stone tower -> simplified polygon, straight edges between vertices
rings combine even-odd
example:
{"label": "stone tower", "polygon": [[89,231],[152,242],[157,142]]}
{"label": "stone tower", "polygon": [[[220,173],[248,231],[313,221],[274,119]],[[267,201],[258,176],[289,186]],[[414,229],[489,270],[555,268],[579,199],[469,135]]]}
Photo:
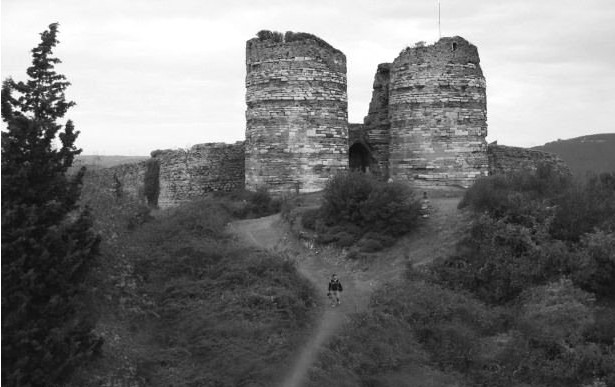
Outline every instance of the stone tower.
{"label": "stone tower", "polygon": [[309,34],[287,32],[283,38],[281,34],[262,31],[257,37],[246,42],[246,101],[247,105],[245,155],[246,188],[252,190],[265,185],[272,192],[295,190],[306,192],[321,190],[329,177],[348,166],[348,135],[346,59],[344,54],[321,39]]}
{"label": "stone tower", "polygon": [[391,63],[381,63],[378,66],[374,80],[372,98],[369,107],[368,115],[364,119],[364,132],[365,139],[368,144],[371,157],[370,164],[370,171],[385,180],[389,177],[388,173],[390,138],[389,105],[389,91]]}
{"label": "stone tower", "polygon": [[487,145],[485,139],[487,134],[486,83],[480,66],[477,48],[461,37],[441,38],[435,45],[408,48],[401,52],[390,67],[388,114],[390,126],[389,174],[393,179],[408,180],[419,186],[457,185],[468,187],[480,176],[488,173]]}

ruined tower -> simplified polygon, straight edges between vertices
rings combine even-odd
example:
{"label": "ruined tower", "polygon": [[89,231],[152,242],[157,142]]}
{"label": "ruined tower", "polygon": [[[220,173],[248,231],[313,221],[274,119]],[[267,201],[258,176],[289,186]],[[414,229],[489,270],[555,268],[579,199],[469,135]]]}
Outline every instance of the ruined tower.
{"label": "ruined tower", "polygon": [[433,45],[425,46],[421,45],[403,50],[392,64],[390,70],[388,113],[390,125],[389,174],[393,179],[408,180],[419,186],[457,185],[468,187],[480,176],[488,173],[487,145],[485,139],[487,133],[486,112],[486,83],[480,66],[477,48],[461,37],[441,38]]}
{"label": "ruined tower", "polygon": [[389,104],[389,91],[391,63],[381,63],[378,66],[373,85],[372,98],[369,107],[368,115],[364,119],[363,129],[365,140],[368,144],[371,158],[370,163],[370,171],[376,175],[386,180],[389,176],[388,171],[390,139]]}
{"label": "ruined tower", "polygon": [[309,34],[287,32],[285,36],[263,30],[257,37],[246,42],[246,101],[247,105],[245,155],[246,188],[252,190],[264,186],[275,192],[298,190],[305,192],[321,190],[329,177],[348,166],[348,140],[346,59],[344,54],[321,39]]}

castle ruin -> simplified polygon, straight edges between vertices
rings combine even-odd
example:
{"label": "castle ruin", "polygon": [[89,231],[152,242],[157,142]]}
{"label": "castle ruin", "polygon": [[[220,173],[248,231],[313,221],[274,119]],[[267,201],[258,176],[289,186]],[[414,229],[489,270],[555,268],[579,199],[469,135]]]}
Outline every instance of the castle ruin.
{"label": "castle ruin", "polygon": [[[159,207],[168,207],[203,196],[212,191],[256,190],[262,186],[275,193],[321,191],[330,177],[342,170],[353,169],[371,173],[386,181],[391,179],[406,182],[421,189],[453,186],[468,187],[480,176],[535,168],[544,161],[565,172],[567,168],[558,158],[544,152],[486,144],[487,127],[486,82],[482,72],[477,48],[461,37],[442,38],[433,45],[418,44],[414,47],[404,49],[392,63],[382,63],[377,67],[369,110],[362,124],[348,124],[346,58],[344,54],[316,36],[304,33],[276,33],[260,31],[257,38],[248,40],[246,46],[246,141],[233,144],[212,143],[195,145],[191,149],[154,151],[152,157],[159,167]],[[125,180],[128,188],[137,192],[135,178],[144,174],[131,169]],[[121,178],[122,170],[113,173]]]}

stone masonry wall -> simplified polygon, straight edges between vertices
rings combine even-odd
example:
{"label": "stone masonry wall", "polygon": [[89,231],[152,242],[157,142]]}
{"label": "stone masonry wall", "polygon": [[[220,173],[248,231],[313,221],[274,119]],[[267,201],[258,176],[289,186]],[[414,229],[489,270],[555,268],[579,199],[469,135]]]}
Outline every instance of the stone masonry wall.
{"label": "stone masonry wall", "polygon": [[389,93],[390,75],[391,63],[383,63],[378,65],[373,85],[372,98],[370,102],[368,114],[364,119],[365,133],[366,140],[370,147],[371,155],[375,162],[371,169],[373,173],[380,176],[384,179],[388,179],[388,175],[390,134],[389,107]]}
{"label": "stone masonry wall", "polygon": [[477,48],[461,37],[441,39],[433,45],[405,49],[394,61],[390,69],[389,115],[390,124],[389,171],[391,178],[410,181],[420,186],[457,185],[468,187],[479,175],[487,175],[488,163],[485,138],[487,134],[485,80],[480,67]]}
{"label": "stone masonry wall", "polygon": [[159,207],[164,208],[174,206],[183,202],[199,198],[210,192],[217,191],[230,191],[244,189],[244,142],[237,142],[233,144],[215,143],[198,144],[187,150],[165,150],[152,152],[152,156],[160,162],[160,193],[158,201]]}
{"label": "stone masonry wall", "polygon": [[246,155],[245,160],[246,188],[252,190],[264,185],[274,192],[279,192],[299,189],[300,193],[321,190],[330,176],[348,166],[347,92],[346,59],[343,53],[322,42],[311,39],[283,42],[256,39],[247,40],[246,51],[247,74],[246,79]]}
{"label": "stone masonry wall", "polygon": [[102,189],[106,189],[112,191],[119,189],[122,195],[131,197],[146,203],[143,190],[144,184],[144,178],[147,168],[147,161],[122,164],[106,168],[88,168],[86,174],[91,176],[87,178],[94,178],[98,180],[98,184]]}
{"label": "stone masonry wall", "polygon": [[539,165],[544,164],[550,165],[556,173],[567,175],[571,174],[569,167],[559,157],[554,154],[537,150],[492,144],[488,144],[489,170],[490,175],[511,173],[525,171],[536,171]]}

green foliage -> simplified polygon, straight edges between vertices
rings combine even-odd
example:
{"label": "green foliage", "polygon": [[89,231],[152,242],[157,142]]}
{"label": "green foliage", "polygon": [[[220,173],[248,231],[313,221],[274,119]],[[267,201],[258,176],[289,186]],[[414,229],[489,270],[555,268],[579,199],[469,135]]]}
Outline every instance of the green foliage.
{"label": "green foliage", "polygon": [[285,36],[281,33],[276,31],[262,30],[257,33],[257,37],[262,41],[270,40],[276,42],[283,42]]}
{"label": "green foliage", "polygon": [[332,46],[322,39],[312,34],[302,32],[298,32],[288,31],[283,34],[283,33],[275,31],[266,30],[262,30],[257,33],[257,38],[261,41],[265,41],[269,40],[278,43],[286,42],[288,43],[298,41],[303,41],[310,40],[315,42],[322,47],[333,49]]}
{"label": "green foliage", "polygon": [[[476,300],[422,280],[384,286],[373,295],[369,311],[353,315],[340,334],[327,346],[311,375],[312,385],[323,385],[328,380],[352,380],[348,385],[408,386],[419,385],[451,385],[461,382],[458,372],[467,370],[473,366],[482,368],[480,339],[481,334],[493,332],[498,326],[498,315]],[[431,380],[438,380],[440,383],[426,384]]]}
{"label": "green foliage", "polygon": [[143,279],[142,296],[153,301],[148,315],[160,317],[145,322],[151,327],[144,344],[152,348],[152,352],[140,360],[141,375],[149,385],[209,385],[232,386],[250,381],[262,385],[280,376],[288,357],[294,350],[299,338],[296,334],[307,327],[315,301],[312,289],[307,280],[300,277],[292,263],[283,256],[250,249],[239,245],[225,234],[224,229],[230,217],[225,208],[214,201],[202,201],[189,204],[168,212],[161,218],[146,224],[135,232],[130,253],[136,258],[136,275]]}
{"label": "green foliage", "polygon": [[260,187],[255,191],[236,191],[228,193],[224,192],[218,192],[214,195],[220,203],[226,208],[233,217],[241,219],[248,219],[261,217],[271,215],[281,211],[282,203],[281,199],[272,196],[266,187]]}
{"label": "green foliage", "polygon": [[615,217],[615,177],[611,174],[596,175],[584,183],[573,183],[554,174],[548,169],[538,169],[536,174],[521,173],[510,176],[494,176],[479,180],[467,193],[462,202],[462,207],[471,207],[477,215],[469,236],[461,242],[457,254],[437,263],[433,269],[440,279],[451,286],[469,290],[485,301],[499,304],[514,300],[526,287],[544,284],[563,275],[570,275],[576,284],[603,297],[613,293],[612,285],[614,276],[612,232],[593,231],[597,228],[612,230]]}
{"label": "green foliage", "polygon": [[565,274],[570,274],[577,268],[576,255],[567,250],[562,242],[548,240],[546,226],[537,222],[527,226],[507,222],[503,219],[496,219],[483,215],[474,221],[470,233],[459,245],[457,254],[434,263],[432,267],[433,273],[443,282],[454,288],[459,288],[471,291],[480,299],[493,304],[501,304],[514,300],[528,286],[536,285]]}
{"label": "green foliage", "polygon": [[55,23],[41,34],[41,43],[32,50],[32,66],[27,69],[28,82],[16,82],[8,78],[2,85],[2,118],[8,128],[2,134],[2,383],[8,385],[53,385],[63,382],[79,363],[98,349],[101,342],[93,333],[93,318],[87,315],[86,280],[98,250],[99,239],[91,230],[92,220],[87,209],[80,211],[77,204],[79,198],[83,171],[71,177],[66,172],[81,151],[74,146],[78,133],[70,120],[63,126],[57,122],[74,103],[65,99],[64,91],[69,85],[64,76],[55,72],[54,66],[61,61],[52,56],[59,24]]}
{"label": "green foliage", "polygon": [[160,184],[159,180],[160,168],[160,164],[158,160],[154,158],[149,158],[146,163],[146,168],[144,178],[144,195],[147,200],[149,206],[155,207],[158,205],[158,201],[160,192]]}
{"label": "green foliage", "polygon": [[574,274],[574,280],[582,287],[600,296],[605,297],[615,298],[615,233],[606,233],[602,231],[597,232],[585,235],[581,242],[581,247],[578,253],[579,265],[578,269]]}
{"label": "green foliage", "polygon": [[521,370],[519,377],[529,380],[538,381],[551,385],[575,385],[592,380],[597,376],[615,381],[615,364],[611,363],[613,359],[613,346],[595,344],[585,340],[585,333],[595,325],[593,306],[594,296],[574,286],[570,279],[560,279],[549,284],[531,289],[523,295],[521,312],[517,323],[522,334],[518,339],[526,349],[527,355],[524,360],[520,360]]}
{"label": "green foliage", "polygon": [[594,323],[591,309],[594,299],[592,295],[575,287],[570,279],[563,279],[530,289],[522,297],[523,306],[519,324],[528,331],[528,335],[546,345],[559,345],[563,346],[580,343],[583,332]]}
{"label": "green foliage", "polygon": [[479,179],[467,192],[460,204],[460,208],[468,207],[477,212],[485,212],[495,218],[506,218],[507,222],[525,224],[527,218],[532,218],[541,223],[549,222],[549,232],[554,238],[569,242],[578,242],[583,234],[591,232],[596,228],[615,229],[615,173],[604,173],[598,176],[592,176],[585,182],[573,182],[569,177],[559,175],[547,165],[543,165],[534,173],[516,173],[508,175],[497,175]]}
{"label": "green foliage", "polygon": [[573,242],[578,242],[584,234],[592,232],[597,228],[605,230],[615,231],[615,173],[604,173],[598,176],[592,176],[584,183],[573,185],[555,200],[557,211],[550,228],[551,235],[558,239]]}
{"label": "green foliage", "polygon": [[[230,194],[184,204],[176,208],[164,210],[153,210],[134,201],[128,196],[118,201],[112,193],[96,189],[98,174],[86,175],[84,201],[93,203],[97,215],[96,226],[106,236],[102,246],[101,279],[97,286],[101,290],[100,301],[111,326],[101,326],[115,338],[103,347],[104,356],[82,372],[79,379],[73,381],[73,386],[99,386],[111,380],[118,384],[157,386],[180,385],[268,385],[282,376],[290,355],[295,352],[313,319],[315,301],[313,289],[284,254],[274,254],[246,247],[226,232],[228,224],[233,218],[231,211],[235,204],[242,204],[241,193],[232,199]],[[147,209],[157,215],[127,231],[133,217]]]}
{"label": "green foliage", "polygon": [[519,174],[507,177],[496,176],[481,180],[469,190],[462,204],[475,210],[475,219],[468,236],[461,242],[455,255],[437,262],[431,267],[432,281],[450,288],[467,290],[480,299],[494,305],[501,305],[511,313],[507,326],[512,329],[493,338],[477,338],[485,344],[487,367],[481,370],[471,367],[467,372],[478,384],[513,385],[520,382],[565,386],[592,385],[615,385],[615,345],[612,327],[615,320],[611,307],[594,307],[594,298],[607,299],[613,295],[615,275],[615,240],[613,236],[613,174],[592,177],[586,182],[574,183],[539,170],[538,174]]}
{"label": "green foliage", "polygon": [[350,172],[337,175],[329,180],[323,194],[323,203],[317,215],[309,213],[308,217],[317,216],[321,219],[308,220],[308,227],[313,223],[316,230],[319,234],[319,241],[327,243],[343,240],[346,245],[350,239],[348,233],[355,240],[364,239],[361,245],[368,251],[376,251],[394,243],[395,238],[405,234],[417,226],[420,215],[420,204],[408,187],[399,183],[384,183],[369,175],[358,172]]}
{"label": "green foliage", "polygon": [[495,217],[503,217],[509,214],[524,211],[524,205],[540,199],[550,199],[573,184],[568,176],[558,174],[547,164],[541,164],[535,173],[521,172],[484,177],[476,181],[467,191],[459,206],[460,208],[469,207],[476,212],[486,212]]}

